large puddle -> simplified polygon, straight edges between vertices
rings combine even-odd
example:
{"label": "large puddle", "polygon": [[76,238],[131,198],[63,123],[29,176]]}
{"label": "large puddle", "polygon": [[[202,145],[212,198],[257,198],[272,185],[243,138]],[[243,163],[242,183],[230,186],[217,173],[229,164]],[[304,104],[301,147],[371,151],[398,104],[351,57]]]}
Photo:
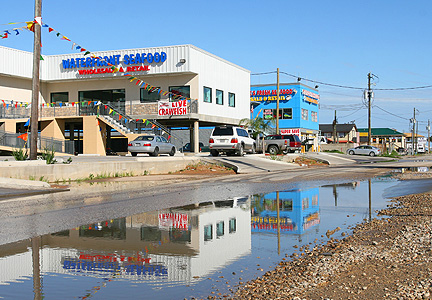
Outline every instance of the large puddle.
{"label": "large puddle", "polygon": [[385,177],[371,180],[297,189],[228,199],[221,201],[143,213],[93,224],[89,224],[15,243],[0,246],[0,299],[135,299],[164,299],[205,298],[212,294],[216,296],[228,292],[240,283],[254,278],[273,268],[276,264],[298,250],[302,246],[327,241],[326,231],[341,227],[332,237],[339,238],[350,231],[352,225],[376,217],[376,211],[388,205],[384,195],[393,196],[389,191],[398,189],[399,184],[393,179]]}

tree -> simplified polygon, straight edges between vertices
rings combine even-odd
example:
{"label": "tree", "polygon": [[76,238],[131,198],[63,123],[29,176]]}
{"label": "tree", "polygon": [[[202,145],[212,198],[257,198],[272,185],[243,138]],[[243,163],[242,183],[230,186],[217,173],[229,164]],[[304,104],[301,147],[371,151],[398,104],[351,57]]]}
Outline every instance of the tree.
{"label": "tree", "polygon": [[260,117],[257,117],[254,119],[245,118],[240,120],[239,125],[247,127],[248,129],[252,131],[252,135],[256,140],[257,135],[260,134],[268,133],[274,131],[274,127],[273,127],[275,122],[274,118],[268,120],[264,120],[264,119]]}

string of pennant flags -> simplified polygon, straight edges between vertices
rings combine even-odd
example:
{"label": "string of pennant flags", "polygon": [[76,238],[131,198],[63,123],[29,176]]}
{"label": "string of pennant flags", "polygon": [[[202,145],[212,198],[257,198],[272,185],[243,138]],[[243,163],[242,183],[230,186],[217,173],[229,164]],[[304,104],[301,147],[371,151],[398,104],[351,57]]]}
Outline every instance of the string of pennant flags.
{"label": "string of pennant flags", "polygon": [[[112,64],[104,58],[97,56],[90,51],[78,44],[62,34],[47,24],[43,23],[40,17],[34,19],[34,21],[28,22],[17,22],[13,23],[3,24],[1,25],[16,24],[25,23],[26,26],[10,29],[12,30],[4,30],[2,35],[0,33],[0,38],[4,39],[8,38],[12,35],[11,31],[18,35],[20,30],[29,30],[34,32],[34,24],[38,23],[43,28],[48,28],[48,33],[53,33],[62,40],[72,43],[72,50],[79,50],[80,52],[84,52],[84,56],[89,55],[93,58],[105,63],[109,66],[113,73],[119,72],[119,68]],[[149,92],[156,92],[161,95],[165,96],[169,96],[175,100],[187,100],[189,101],[194,99],[171,92],[162,90],[161,88],[153,86],[147,83],[142,80],[137,78],[129,73],[125,73],[124,76],[132,83],[136,80],[135,85],[142,87]],[[41,57],[42,61],[43,59],[42,55]]]}

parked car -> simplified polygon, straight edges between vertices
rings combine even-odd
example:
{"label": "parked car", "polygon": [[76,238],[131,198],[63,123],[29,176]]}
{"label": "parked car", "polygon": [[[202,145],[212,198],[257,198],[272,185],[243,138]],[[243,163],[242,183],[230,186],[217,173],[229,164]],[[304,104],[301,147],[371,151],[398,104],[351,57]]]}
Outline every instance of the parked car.
{"label": "parked car", "polygon": [[212,156],[217,156],[221,153],[225,153],[228,155],[232,155],[236,154],[240,156],[243,156],[245,152],[255,153],[256,147],[256,141],[249,136],[248,132],[244,129],[240,127],[232,126],[216,126],[213,130],[209,140],[210,152]]}
{"label": "parked car", "polygon": [[174,145],[167,141],[165,137],[157,135],[143,135],[138,137],[133,141],[128,144],[128,150],[132,156],[137,156],[138,153],[146,153],[152,156],[157,156],[160,154],[168,154],[171,156],[175,156],[176,149]]}
{"label": "parked car", "polygon": [[[186,143],[183,147],[183,152],[190,152],[192,151],[191,146],[191,144],[190,143]],[[207,153],[209,151],[208,147],[204,146],[205,145],[201,142],[199,142],[199,152],[206,151],[207,149]]]}
{"label": "parked car", "polygon": [[406,151],[408,150],[403,147],[398,147],[396,150],[399,155],[407,155],[408,152]]}
{"label": "parked car", "polygon": [[363,155],[376,156],[380,154],[380,149],[376,147],[367,145],[363,145],[353,148],[347,150],[347,153],[350,155]]}
{"label": "parked car", "polygon": [[292,153],[297,151],[301,151],[302,144],[300,138],[296,135],[291,134],[289,135],[268,135],[264,137],[264,139],[259,141],[258,144],[257,151],[262,152],[262,151],[267,152],[272,155],[282,152],[287,153]]}

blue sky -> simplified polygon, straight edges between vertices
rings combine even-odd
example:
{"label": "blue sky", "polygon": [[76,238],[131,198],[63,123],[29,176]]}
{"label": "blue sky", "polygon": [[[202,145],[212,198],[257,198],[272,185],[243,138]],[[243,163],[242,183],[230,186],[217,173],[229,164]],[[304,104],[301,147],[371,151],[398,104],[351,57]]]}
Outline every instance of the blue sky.
{"label": "blue sky", "polygon": [[[432,1],[421,0],[417,1],[299,1],[277,0],[257,1],[249,0],[213,1],[185,0],[181,1],[97,0],[90,1],[76,0],[43,0],[42,14],[44,22],[90,51],[123,49],[184,44],[192,44],[243,67],[254,73],[280,71],[307,79],[338,85],[366,88],[368,71],[378,76],[374,81],[376,89],[423,86],[432,84],[432,34]],[[372,126],[393,128],[407,132],[414,108],[418,109],[417,118],[420,122],[419,133],[426,134],[426,121],[432,118],[432,88],[403,91],[375,91],[372,113]],[[320,123],[331,123],[336,109],[339,123],[354,121],[358,127],[367,127],[367,109],[362,104],[362,90],[338,88],[319,84],[321,98]],[[34,15],[34,0],[7,1],[1,0],[0,24],[33,20]],[[62,40],[44,30],[42,54],[46,55],[77,52],[71,49],[71,43]],[[32,36],[30,32],[23,32],[19,35],[0,40],[0,45],[24,50],[32,51]],[[251,76],[251,84],[273,83],[277,80],[275,74]],[[296,79],[281,73],[280,82],[292,82]],[[0,25],[1,31],[22,25]],[[302,80],[309,85],[315,87],[315,83]]]}

